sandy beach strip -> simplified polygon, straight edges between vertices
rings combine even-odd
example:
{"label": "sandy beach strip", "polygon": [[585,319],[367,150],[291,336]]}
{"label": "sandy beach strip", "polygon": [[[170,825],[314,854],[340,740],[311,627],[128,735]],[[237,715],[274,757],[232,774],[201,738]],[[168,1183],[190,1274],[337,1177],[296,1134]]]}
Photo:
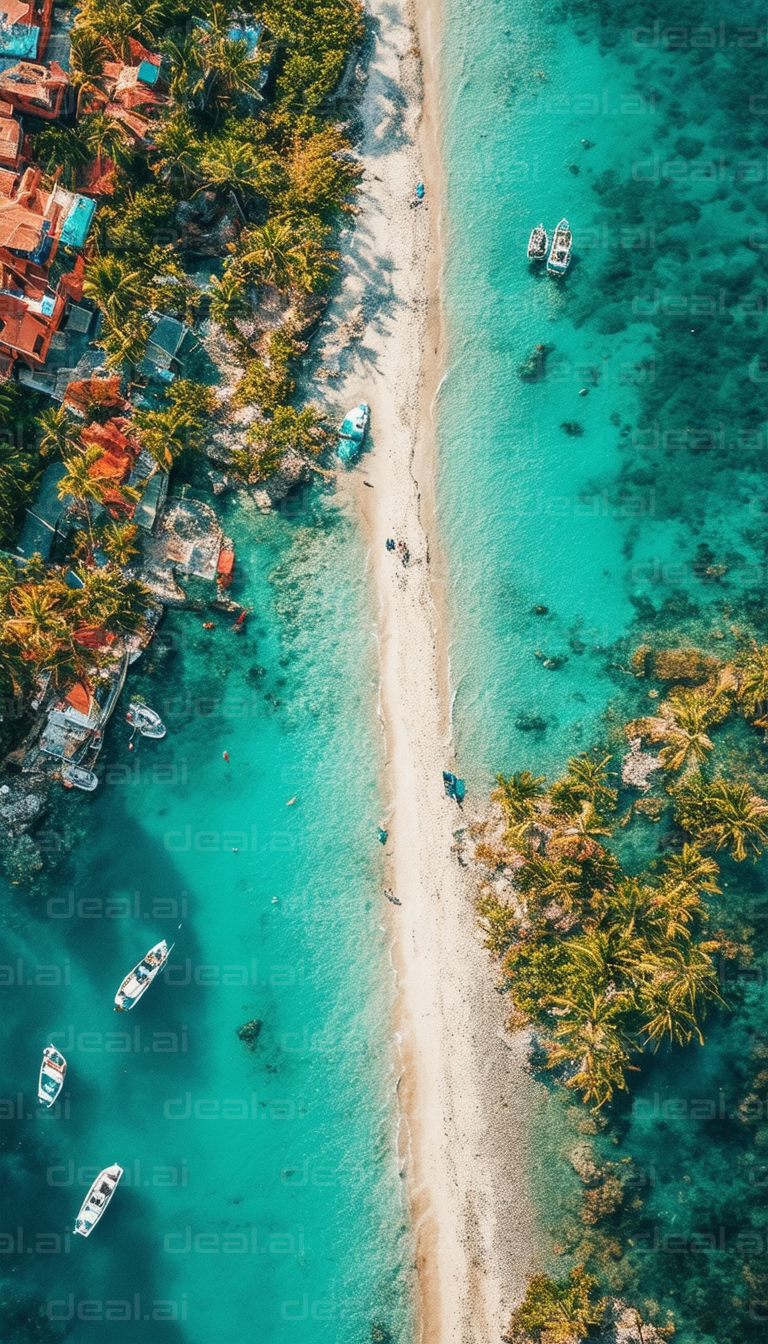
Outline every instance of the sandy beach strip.
{"label": "sandy beach strip", "polygon": [[[427,1344],[497,1341],[522,1294],[534,1254],[534,1224],[526,1182],[526,1153],[534,1087],[524,1068],[524,1043],[509,1038],[503,1030],[504,1008],[476,930],[471,891],[451,850],[454,834],[467,820],[443,791],[441,771],[454,765],[449,716],[448,634],[443,601],[449,577],[441,560],[435,517],[435,402],[443,365],[440,283],[441,184],[437,69],[441,14],[436,0],[421,0],[415,13],[401,0],[368,0],[372,35],[361,102],[363,182],[357,224],[343,251],[343,285],[329,312],[318,360],[328,373],[328,396],[345,409],[364,399],[371,405],[371,442],[356,468],[339,476],[339,493],[356,510],[368,542],[380,651],[380,700],[385,740],[388,813],[387,879],[401,906],[382,905],[391,922],[397,987],[397,1037],[401,1054],[401,1142],[417,1248],[419,1340]],[[385,547],[387,538],[405,542],[411,556],[407,565]],[[410,201],[419,180],[426,185],[425,204],[413,208]]]}

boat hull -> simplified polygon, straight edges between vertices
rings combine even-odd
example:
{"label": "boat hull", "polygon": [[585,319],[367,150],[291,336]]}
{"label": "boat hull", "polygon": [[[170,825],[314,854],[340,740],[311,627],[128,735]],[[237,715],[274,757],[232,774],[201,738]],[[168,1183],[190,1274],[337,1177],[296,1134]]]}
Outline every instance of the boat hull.
{"label": "boat hull", "polygon": [[78,1235],[88,1237],[101,1219],[112,1198],[123,1173],[123,1169],[116,1164],[111,1167],[102,1170],[92,1185],[82,1205],[73,1230]]}
{"label": "boat hull", "polygon": [[50,1046],[44,1050],[39,1078],[38,1091],[38,1098],[39,1104],[48,1108],[54,1105],[62,1089],[67,1068],[66,1059],[54,1047]]}
{"label": "boat hull", "polygon": [[339,433],[340,437],[337,449],[337,455],[341,461],[346,462],[352,461],[360,451],[367,431],[369,420],[369,409],[366,403],[362,403],[357,407],[353,408],[344,419]]}
{"label": "boat hull", "polygon": [[165,965],[174,945],[168,946],[163,940],[152,948],[123,980],[115,996],[115,1011],[129,1011],[138,1003]]}

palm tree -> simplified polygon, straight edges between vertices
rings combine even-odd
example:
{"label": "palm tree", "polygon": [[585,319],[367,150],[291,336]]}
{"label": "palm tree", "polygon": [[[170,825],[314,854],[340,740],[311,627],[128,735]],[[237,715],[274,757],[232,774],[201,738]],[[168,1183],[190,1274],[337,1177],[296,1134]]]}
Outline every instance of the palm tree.
{"label": "palm tree", "polygon": [[668,947],[656,960],[655,973],[652,979],[640,992],[639,1005],[652,1015],[642,1026],[643,1033],[658,1046],[666,1036],[672,1043],[687,1044],[695,1036],[701,1045],[705,1041],[696,1015],[709,999],[725,1004],[718,990],[717,973],[710,956],[696,946]]}
{"label": "palm tree", "polygon": [[40,428],[40,449],[42,453],[65,457],[75,451],[79,445],[80,429],[71,418],[63,406],[58,407],[50,406],[41,413],[37,422]]}
{"label": "palm tree", "polygon": [[101,532],[98,539],[99,547],[108,558],[120,566],[124,566],[128,564],[132,556],[138,554],[138,547],[134,544],[138,534],[138,529],[136,525],[127,521],[112,520]]}
{"label": "palm tree", "polygon": [[719,874],[719,868],[714,859],[703,856],[698,848],[692,845],[684,844],[681,853],[667,856],[664,862],[667,879],[676,884],[685,885],[714,894],[721,894],[716,879]]}
{"label": "palm tree", "polygon": [[621,993],[610,997],[593,989],[588,985],[577,983],[571,995],[552,999],[552,1008],[562,1016],[554,1032],[554,1043],[547,1048],[549,1067],[565,1064],[578,1066],[577,1071],[567,1079],[566,1086],[580,1090],[584,1102],[592,1102],[596,1110],[612,1099],[615,1090],[626,1090],[625,1072],[629,1067],[628,1041],[623,1025],[631,999]]}
{"label": "palm tree", "polygon": [[232,192],[238,210],[244,221],[242,198],[252,195],[259,187],[259,162],[256,150],[252,145],[230,138],[212,140],[199,159],[198,170],[202,181],[197,191],[214,188],[220,191],[226,189]]}
{"label": "palm tree", "polygon": [[565,861],[557,861],[539,854],[534,854],[520,871],[517,877],[517,885],[529,900],[532,896],[540,909],[552,903],[564,911],[572,911],[577,905],[582,892],[582,866],[576,863]]}
{"label": "palm tree", "polygon": [[[739,684],[738,697],[748,717],[757,716],[764,719],[768,708],[768,645],[758,645],[755,641],[750,651],[738,660],[739,676]],[[760,722],[759,726],[768,726]]]}
{"label": "palm tree", "polygon": [[235,270],[227,268],[221,278],[211,275],[210,289],[209,314],[212,320],[228,329],[232,327],[236,318],[244,316],[250,312],[250,306],[248,302],[243,282]]}
{"label": "palm tree", "polygon": [[708,727],[726,717],[729,707],[729,701],[724,691],[707,692],[703,687],[690,688],[676,688],[661,706],[658,726],[652,734],[653,739],[668,743],[659,754],[660,761],[666,769],[675,772],[684,767],[691,769],[705,760],[707,755],[713,748],[713,743],[705,731]]}
{"label": "palm tree", "polygon": [[58,497],[62,500],[71,497],[85,519],[92,551],[95,544],[91,508],[92,504],[103,504],[108,493],[117,491],[126,502],[136,498],[136,492],[121,484],[120,475],[94,475],[92,469],[103,455],[103,450],[95,445],[84,450],[75,452],[64,460],[66,471],[57,484]]}
{"label": "palm tree", "polygon": [[539,1344],[576,1344],[592,1335],[604,1316],[606,1299],[594,1300],[593,1296],[598,1286],[597,1280],[586,1272],[583,1265],[578,1265],[561,1281],[542,1274],[534,1275],[529,1281],[524,1301],[513,1311],[507,1334],[502,1337],[506,1344],[530,1344],[534,1340]]}
{"label": "palm tree", "polygon": [[121,325],[145,295],[145,280],[140,270],[131,268],[130,262],[122,260],[113,254],[102,255],[97,254],[88,264],[83,285],[84,295],[96,304],[105,313],[111,324]]}
{"label": "palm tree", "polygon": [[71,620],[69,614],[72,599],[70,592],[60,580],[49,579],[42,583],[27,583],[14,587],[9,594],[8,603],[12,614],[4,620],[3,639],[20,647],[22,659],[31,662],[39,670],[49,670],[56,675],[63,666],[71,663],[73,653]]}
{"label": "palm tree", "polygon": [[584,800],[576,817],[566,817],[566,825],[557,827],[548,844],[548,852],[553,855],[570,854],[580,858],[586,857],[594,852],[598,847],[598,839],[611,835],[611,830],[589,801]]}
{"label": "palm tree", "polygon": [[103,91],[97,81],[102,75],[105,62],[109,57],[109,51],[103,38],[100,34],[84,26],[78,26],[73,29],[70,39],[70,81],[77,91],[77,116],[80,117],[85,99],[89,97],[104,98]]}
{"label": "palm tree", "polygon": [[138,581],[127,578],[115,564],[110,563],[106,566],[79,572],[84,586],[75,593],[76,608],[80,621],[88,625],[97,625],[114,632],[134,632],[140,630],[145,622],[149,596],[148,590]]}
{"label": "palm tree", "polygon": [[528,770],[518,772],[507,778],[499,774],[497,778],[497,787],[491,792],[491,800],[500,804],[508,825],[504,835],[504,842],[514,848],[525,847],[532,823],[537,815],[537,802],[545,796],[545,791],[540,787],[544,782],[544,777],[534,777]]}
{"label": "palm tree", "polygon": [[566,781],[577,797],[581,800],[587,799],[597,810],[605,806],[615,806],[618,792],[606,784],[608,774],[607,767],[611,759],[609,754],[598,761],[587,753],[582,753],[578,757],[569,759]]}
{"label": "palm tree", "polygon": [[83,23],[78,25],[108,36],[108,42],[115,55],[126,60],[130,54],[129,38],[134,36],[152,44],[168,25],[173,11],[172,6],[163,4],[161,0],[89,0]]}
{"label": "palm tree", "polygon": [[172,186],[178,178],[182,190],[187,189],[192,179],[199,178],[199,163],[201,151],[200,137],[187,116],[182,111],[175,111],[162,125],[158,132],[156,143],[157,157],[153,168],[166,188]]}
{"label": "palm tree", "polygon": [[130,156],[130,147],[129,134],[123,124],[102,112],[96,112],[82,118],[79,127],[79,133],[91,153],[95,156],[98,175],[102,173],[102,157],[105,155],[116,163],[127,160]]}
{"label": "palm tree", "polygon": [[677,792],[677,818],[682,826],[703,845],[712,845],[716,850],[727,848],[737,862],[741,862],[750,854],[756,861],[768,839],[768,801],[754,793],[749,783],[717,778],[709,783],[696,776]]}
{"label": "palm tree", "polygon": [[252,269],[259,281],[274,284],[276,288],[283,290],[293,285],[300,288],[307,277],[307,253],[301,242],[297,241],[294,229],[287,223],[269,221],[264,225],[257,227],[242,235],[237,252],[238,261],[241,265]]}
{"label": "palm tree", "polygon": [[63,185],[71,189],[75,188],[79,171],[88,163],[91,155],[78,127],[71,128],[57,125],[48,125],[34,136],[34,151],[35,159],[47,174],[52,174],[58,170]]}
{"label": "palm tree", "polygon": [[133,313],[122,323],[109,319],[104,332],[97,342],[106,353],[105,366],[109,370],[127,367],[132,370],[143,360],[151,330],[149,323]]}

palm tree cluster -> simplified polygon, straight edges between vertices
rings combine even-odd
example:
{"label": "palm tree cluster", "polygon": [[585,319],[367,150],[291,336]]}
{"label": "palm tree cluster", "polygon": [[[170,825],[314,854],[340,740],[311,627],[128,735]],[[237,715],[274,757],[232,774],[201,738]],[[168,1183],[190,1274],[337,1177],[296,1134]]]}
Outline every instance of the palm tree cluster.
{"label": "palm tree cluster", "polygon": [[489,889],[478,904],[488,946],[502,961],[504,987],[511,993],[517,1019],[535,1023],[541,1031],[550,1066],[561,1069],[564,1081],[597,1109],[625,1087],[634,1054],[667,1043],[703,1042],[701,1025],[709,1003],[721,1002],[714,956],[720,945],[718,937],[708,939],[706,894],[718,893],[718,865],[703,848],[727,848],[737,860],[760,851],[768,838],[768,802],[757,797],[749,785],[717,779],[708,783],[698,774],[686,775],[674,794],[678,820],[696,840],[639,875],[629,876],[604,842],[616,825],[616,792],[609,784],[608,761],[584,754],[570,761],[565,775],[546,790],[543,778],[524,772],[499,780],[492,797],[501,807],[508,864],[514,880],[515,903],[504,903]]}
{"label": "palm tree cluster", "polygon": [[0,558],[0,692],[7,698],[27,697],[35,676],[48,672],[56,684],[81,676],[87,668],[111,657],[79,642],[79,636],[94,629],[113,635],[141,630],[145,622],[149,598],[146,589],[137,581],[125,576],[117,563],[111,562],[97,569],[75,566],[78,586],[66,584],[62,571],[47,570],[40,564],[32,562],[21,572],[12,561]]}
{"label": "palm tree cluster", "polygon": [[[236,322],[252,312],[251,295],[259,285],[269,284],[291,296],[300,309],[303,298],[326,289],[338,260],[327,240],[350,205],[360,174],[347,140],[331,122],[322,104],[339,80],[353,45],[362,37],[362,6],[358,0],[291,0],[256,6],[248,22],[264,27],[256,50],[243,27],[243,7],[234,0],[84,0],[77,13],[72,38],[72,77],[78,91],[78,120],[75,128],[49,127],[37,134],[35,148],[45,169],[59,168],[70,186],[91,159],[99,171],[108,161],[115,193],[102,202],[96,219],[96,248],[88,263],[85,292],[105,314],[101,339],[110,368],[134,368],[141,362],[151,330],[145,316],[151,308],[191,321],[202,312],[201,295],[186,283],[180,259],[187,242],[176,209],[204,193],[214,209],[234,219],[241,233],[211,286],[210,315],[239,343],[244,361],[273,373],[271,358],[242,337]],[[130,39],[137,39],[162,55],[167,107],[155,107],[150,145],[140,145],[125,124],[104,114],[105,65],[130,58]],[[278,405],[288,405],[294,383],[288,376],[267,377],[265,381]],[[258,378],[246,375],[242,395],[252,391]],[[267,96],[263,84],[270,66],[274,73]],[[273,412],[268,402],[257,403],[267,419]]]}
{"label": "palm tree cluster", "polygon": [[33,498],[44,463],[46,452],[41,445],[36,416],[42,399],[39,395],[15,383],[5,382],[0,387],[0,547],[7,547],[14,537],[25,507]]}

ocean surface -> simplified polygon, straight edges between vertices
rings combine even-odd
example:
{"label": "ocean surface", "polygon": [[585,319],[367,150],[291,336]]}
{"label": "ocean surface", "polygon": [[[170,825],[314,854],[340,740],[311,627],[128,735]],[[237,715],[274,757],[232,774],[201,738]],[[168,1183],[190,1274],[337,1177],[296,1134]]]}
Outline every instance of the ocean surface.
{"label": "ocean surface", "polygon": [[[167,614],[158,639],[129,682],[163,715],[169,735],[129,753],[127,724],[112,722],[98,794],[61,799],[41,843],[60,858],[53,880],[11,889],[3,947],[5,1191],[2,1215],[6,1344],[38,1339],[103,1344],[337,1344],[408,1337],[411,1250],[402,1180],[396,1164],[395,1064],[390,1023],[393,983],[381,912],[376,674],[373,622],[361,543],[329,493],[318,492],[281,515],[265,516],[243,503],[224,504],[224,527],[235,538],[238,560],[232,595],[252,610],[243,634],[232,633],[231,618],[186,611]],[[113,1014],[113,996],[126,971],[162,936],[176,943],[164,975],[130,1014]],[[88,1241],[70,1234],[74,1217],[97,1170],[117,1161],[126,1173],[101,1224]],[[34,1101],[41,1050],[52,1039],[70,1064],[59,1113],[39,1115]],[[254,1018],[263,1024],[252,1051],[235,1033]]]}
{"label": "ocean surface", "polygon": [[[241,636],[221,617],[205,632],[202,612],[171,613],[129,685],[163,714],[169,736],[128,753],[125,725],[112,725],[98,794],[59,800],[42,841],[57,866],[9,892],[0,974],[6,1041],[3,1058],[5,1342],[66,1339],[75,1344],[404,1344],[411,1339],[412,1246],[395,1150],[395,1068],[389,1023],[393,979],[382,925],[374,620],[360,537],[329,495],[319,490],[286,513],[266,517],[238,502],[222,506],[239,554],[233,596],[253,609]],[[447,357],[439,420],[440,541],[450,572],[451,661],[458,760],[473,792],[486,792],[497,770],[551,772],[605,734],[606,714],[627,708],[627,658],[646,633],[729,647],[734,623],[763,621],[768,272],[768,32],[758,6],[528,5],[519,0],[445,1],[443,58]],[[709,1232],[731,1245],[745,1168],[729,1127],[754,1022],[745,1009],[736,1027],[716,1023],[706,1048],[650,1060],[618,1137],[648,1183],[638,1234],[683,1233],[688,1254],[647,1255],[637,1274],[647,1297],[676,1306],[682,1344],[751,1344],[760,1337],[760,1309],[733,1333],[723,1305],[743,1287],[743,1257],[691,1255],[690,1234]],[[544,1243],[572,1189],[563,1111],[555,1098],[533,1146],[531,1188],[540,1195]],[[160,936],[177,940],[166,975],[128,1017],[112,1014],[113,995],[124,974]],[[563,284],[529,268],[524,251],[532,225],[572,223],[576,261]],[[117,1161],[127,1172],[101,1227],[87,1242],[70,1234],[75,1214],[96,1170]],[[40,1051],[53,1038],[70,1060],[59,1111],[40,1117],[33,1105]],[[548,347],[537,382],[518,375],[537,346]],[[766,890],[760,867],[739,880],[754,903]],[[263,1024],[252,1051],[236,1032],[254,1018]]]}
{"label": "ocean surface", "polygon": [[[478,0],[470,9],[447,0],[442,68],[448,361],[439,401],[439,522],[450,581],[451,665],[458,764],[473,790],[488,793],[495,774],[525,768],[553,777],[571,756],[605,739],[644,703],[628,661],[639,644],[694,644],[728,657],[740,630],[766,637],[766,416],[768,273],[768,31],[759,5],[524,3],[520,0]],[[616,1105],[602,1156],[632,1165],[636,1183],[612,1250],[606,1243],[603,1286],[625,1291],[644,1310],[672,1310],[684,1344],[764,1339],[768,1292],[764,1265],[768,1228],[754,1198],[767,1132],[748,1127],[743,1111],[756,1056],[766,1055],[765,866],[724,864],[724,905],[753,930],[757,956],[748,982],[724,987],[735,1012],[710,1018],[707,1045],[646,1059],[628,1100]],[[568,1095],[552,1093],[548,1119],[533,1136],[531,1183],[541,1216],[544,1264],[562,1273],[563,1225],[579,1222],[570,1157],[580,1122]],[[528,232],[541,221],[550,232],[564,215],[574,231],[574,264],[563,282],[526,261]],[[633,859],[643,864],[656,853],[658,827],[646,824]],[[754,742],[752,776],[768,786],[765,755]],[[535,381],[519,376],[538,347],[540,356]]]}

